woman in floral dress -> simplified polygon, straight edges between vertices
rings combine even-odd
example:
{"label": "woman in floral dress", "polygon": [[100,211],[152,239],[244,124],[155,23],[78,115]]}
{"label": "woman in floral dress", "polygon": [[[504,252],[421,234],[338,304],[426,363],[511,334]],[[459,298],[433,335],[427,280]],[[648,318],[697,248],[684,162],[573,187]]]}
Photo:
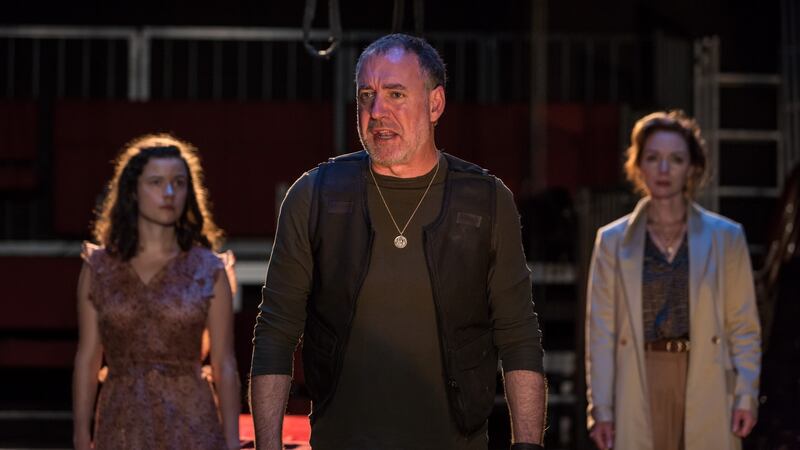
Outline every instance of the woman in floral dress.
{"label": "woman in floral dress", "polygon": [[[233,348],[231,287],[226,270],[233,266],[232,254],[214,254],[223,234],[211,217],[201,166],[194,147],[169,135],[146,135],[127,144],[116,161],[115,172],[94,225],[95,244],[84,243],[78,289],[79,344],[75,359],[73,389],[74,441],[75,449],[239,449],[238,418],[240,410],[240,389]],[[201,349],[204,330],[208,330],[213,386],[201,374]],[[97,397],[98,373],[104,358],[109,370]]]}

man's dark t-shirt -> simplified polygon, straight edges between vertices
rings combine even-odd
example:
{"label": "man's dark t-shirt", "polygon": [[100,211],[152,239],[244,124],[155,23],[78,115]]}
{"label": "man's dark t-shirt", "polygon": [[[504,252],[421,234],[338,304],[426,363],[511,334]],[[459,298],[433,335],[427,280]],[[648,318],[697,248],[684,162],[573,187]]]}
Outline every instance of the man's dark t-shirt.
{"label": "man's dark t-shirt", "polygon": [[[422,228],[436,219],[441,210],[447,161],[440,156],[440,168],[427,195],[405,231],[408,245],[400,250],[392,244],[398,233],[371,177],[367,177],[368,209],[375,236],[369,270],[356,303],[356,309],[338,386],[324,414],[316,419],[310,441],[315,449],[423,449],[427,448],[486,449],[486,429],[469,437],[461,435],[449,410],[445,389],[440,346],[430,280],[422,245]],[[291,373],[291,354],[303,329],[305,317],[305,301],[310,288],[313,263],[308,236],[308,217],[316,170],[302,176],[292,187],[283,205],[256,331],[252,375]],[[493,270],[488,274],[495,342],[499,349],[505,371],[518,369],[542,371],[542,354],[538,324],[531,305],[529,275],[520,241],[519,221],[510,191],[498,182],[497,220],[493,241],[497,256]],[[434,170],[422,177],[406,179],[376,175],[382,193],[398,225],[402,229],[431,180]]]}

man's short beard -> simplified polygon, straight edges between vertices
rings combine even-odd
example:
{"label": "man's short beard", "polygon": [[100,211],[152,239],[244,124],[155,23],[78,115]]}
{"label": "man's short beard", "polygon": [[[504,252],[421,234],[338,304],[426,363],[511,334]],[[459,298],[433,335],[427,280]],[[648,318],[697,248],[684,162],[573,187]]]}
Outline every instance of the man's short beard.
{"label": "man's short beard", "polygon": [[393,165],[405,163],[409,160],[409,151],[399,155],[393,155],[396,157],[390,158],[384,158],[380,156],[380,152],[374,151],[370,149],[367,145],[364,145],[364,148],[367,152],[373,162],[379,166],[390,167]]}
{"label": "man's short beard", "polygon": [[359,130],[359,139],[363,147],[370,157],[371,161],[380,166],[389,167],[393,165],[407,162],[409,158],[410,152],[406,152],[398,157],[392,158],[384,158],[380,157],[379,152],[372,149],[368,146],[366,140],[361,136],[361,132]]}

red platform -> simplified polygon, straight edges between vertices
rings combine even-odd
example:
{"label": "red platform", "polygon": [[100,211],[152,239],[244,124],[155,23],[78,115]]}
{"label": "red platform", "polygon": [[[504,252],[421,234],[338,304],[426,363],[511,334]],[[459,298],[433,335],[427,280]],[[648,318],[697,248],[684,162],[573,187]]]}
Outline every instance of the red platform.
{"label": "red platform", "polygon": [[[310,425],[308,416],[304,415],[287,415],[284,417],[283,430],[283,442],[285,447],[300,450],[312,449],[309,444],[310,434]],[[254,426],[251,414],[240,414],[239,426],[240,440],[245,441],[253,441],[255,437]]]}

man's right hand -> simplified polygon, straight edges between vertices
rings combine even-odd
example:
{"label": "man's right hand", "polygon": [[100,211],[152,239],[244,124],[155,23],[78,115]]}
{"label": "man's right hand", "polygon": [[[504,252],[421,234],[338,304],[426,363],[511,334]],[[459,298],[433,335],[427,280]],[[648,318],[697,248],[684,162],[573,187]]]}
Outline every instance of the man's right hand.
{"label": "man's right hand", "polygon": [[613,448],[614,444],[614,424],[610,421],[606,421],[602,422],[596,422],[590,433],[590,436],[599,450],[609,450]]}

